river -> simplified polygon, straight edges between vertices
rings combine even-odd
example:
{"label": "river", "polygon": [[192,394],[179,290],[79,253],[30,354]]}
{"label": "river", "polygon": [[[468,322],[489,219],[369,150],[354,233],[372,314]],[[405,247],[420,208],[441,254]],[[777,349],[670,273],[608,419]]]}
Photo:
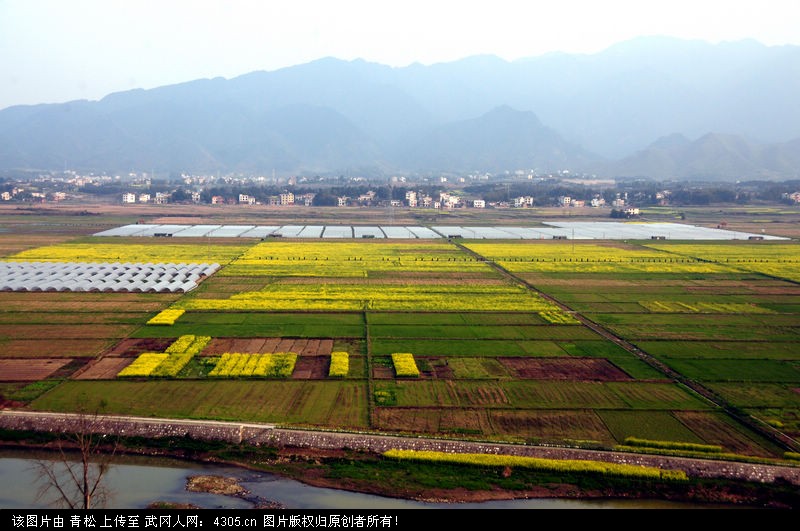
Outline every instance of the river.
{"label": "river", "polygon": [[[252,471],[237,467],[195,463],[173,459],[126,456],[117,460],[107,473],[103,484],[111,494],[103,509],[144,509],[154,502],[190,505],[205,509],[252,509],[256,501],[269,501],[288,509],[444,509],[644,509],[728,508],[727,506],[690,504],[655,500],[594,500],[538,499],[511,500],[453,504],[420,502],[311,486],[272,474]],[[45,459],[49,456],[19,450],[3,450],[0,454],[0,509],[44,509],[56,507],[46,499],[36,498],[41,481],[34,465],[37,459]],[[245,498],[240,497],[188,491],[186,486],[188,478],[197,475],[215,475],[235,478],[249,493]]]}

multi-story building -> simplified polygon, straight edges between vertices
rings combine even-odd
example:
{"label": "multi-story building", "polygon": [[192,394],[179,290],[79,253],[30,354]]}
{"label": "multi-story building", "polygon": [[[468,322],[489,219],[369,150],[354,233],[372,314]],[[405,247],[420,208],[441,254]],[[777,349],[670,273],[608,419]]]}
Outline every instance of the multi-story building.
{"label": "multi-story building", "polygon": [[520,196],[513,199],[513,203],[515,208],[531,207],[533,206],[534,198],[531,196]]}

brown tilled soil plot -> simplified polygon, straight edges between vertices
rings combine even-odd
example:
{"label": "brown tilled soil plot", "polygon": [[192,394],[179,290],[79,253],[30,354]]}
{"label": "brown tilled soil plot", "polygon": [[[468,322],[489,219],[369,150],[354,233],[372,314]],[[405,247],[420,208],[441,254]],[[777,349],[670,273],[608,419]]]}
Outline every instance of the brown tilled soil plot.
{"label": "brown tilled soil plot", "polygon": [[86,369],[76,374],[73,379],[80,380],[114,379],[120,371],[132,362],[134,358],[128,357],[104,357],[87,366]]}
{"label": "brown tilled soil plot", "polygon": [[586,381],[618,381],[631,379],[627,374],[605,359],[595,358],[521,358],[510,357],[497,359],[519,378],[528,379]]}
{"label": "brown tilled soil plot", "polygon": [[374,365],[372,368],[372,372],[373,378],[378,379],[390,379],[395,377],[395,372],[393,367],[390,367]]}
{"label": "brown tilled soil plot", "polygon": [[124,339],[118,343],[112,348],[104,354],[104,357],[134,357],[145,352],[164,352],[169,345],[175,341],[173,338],[141,338],[137,339]]}
{"label": "brown tilled soil plot", "polygon": [[218,338],[212,339],[202,352],[202,355],[210,356],[236,352],[245,353],[260,353],[293,352],[302,357],[329,356],[333,346],[333,340],[327,339],[285,338]]}
{"label": "brown tilled soil plot", "polygon": [[106,349],[109,343],[108,339],[20,339],[18,340],[10,340],[3,343],[0,356],[7,357],[24,357],[28,358],[51,357],[79,357],[96,356]]}
{"label": "brown tilled soil plot", "polygon": [[303,356],[297,358],[294,371],[292,374],[292,379],[318,379],[327,378],[330,365],[330,356]]}
{"label": "brown tilled soil plot", "polygon": [[45,379],[72,361],[71,359],[62,358],[56,359],[43,359],[10,359],[0,360],[0,381],[36,381]]}

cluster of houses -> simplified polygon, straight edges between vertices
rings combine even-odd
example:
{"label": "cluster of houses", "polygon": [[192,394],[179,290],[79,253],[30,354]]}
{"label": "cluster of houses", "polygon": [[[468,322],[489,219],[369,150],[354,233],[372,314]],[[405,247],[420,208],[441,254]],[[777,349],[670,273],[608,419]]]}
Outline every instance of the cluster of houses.
{"label": "cluster of houses", "polygon": [[[312,206],[315,195],[314,193],[294,194],[291,192],[287,192],[274,196],[270,196],[267,200],[266,204],[270,206],[289,206],[293,205]],[[260,204],[256,197],[246,194],[239,194],[238,200],[233,199],[229,200],[222,196],[214,196],[210,199],[212,204],[222,204],[231,203],[253,205]]]}
{"label": "cluster of houses", "polygon": [[[351,206],[383,206],[439,209],[472,208],[481,209],[489,207],[512,208],[529,208],[535,205],[534,196],[518,196],[505,201],[487,203],[484,199],[467,199],[457,194],[443,191],[437,197],[410,190],[405,192],[405,200],[395,199],[378,201],[376,191],[369,191],[356,197],[338,196],[336,204],[340,207]],[[268,198],[266,202],[259,201],[255,196],[240,193],[237,197],[212,196],[210,204],[231,204],[248,205],[263,204],[271,206],[313,206],[316,193],[295,194],[289,191]],[[122,202],[126,204],[143,203],[163,204],[171,201],[168,193],[158,192],[154,194],[144,193],[126,193],[122,195]],[[586,200],[563,196],[558,199],[559,206],[580,208],[588,205]],[[606,200],[599,196],[592,198],[588,203],[591,207],[598,208],[606,205]],[[626,200],[619,197],[612,202],[613,208],[624,208]],[[200,192],[192,192],[192,201],[198,204],[201,200]]]}
{"label": "cluster of houses", "polygon": [[[141,203],[164,204],[168,203],[170,198],[170,194],[162,192],[156,192],[155,194],[145,193],[136,194],[134,193],[124,193],[122,196],[122,202],[125,204]],[[194,202],[200,202],[200,193],[196,192],[191,195]]]}
{"label": "cluster of houses", "polygon": [[24,194],[28,196],[33,200],[43,201],[47,199],[54,201],[61,201],[67,198],[67,194],[64,192],[55,192],[48,194],[37,191],[27,191],[23,188],[15,187],[10,190],[4,191],[0,194],[0,200],[5,201],[10,201]]}
{"label": "cluster of houses", "polygon": [[800,190],[799,192],[795,192],[790,194],[785,194],[785,198],[791,201],[796,204],[800,203]]}

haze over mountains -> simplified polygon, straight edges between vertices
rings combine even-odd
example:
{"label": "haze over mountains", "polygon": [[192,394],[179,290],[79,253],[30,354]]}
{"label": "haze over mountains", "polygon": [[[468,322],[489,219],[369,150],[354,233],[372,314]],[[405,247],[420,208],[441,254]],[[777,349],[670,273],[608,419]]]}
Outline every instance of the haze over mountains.
{"label": "haze over mountains", "polygon": [[0,111],[0,169],[117,171],[287,173],[366,173],[381,175],[416,172],[498,172],[521,169],[543,173],[565,169],[607,177],[698,178],[707,179],[798,178],[800,167],[800,46],[767,47],[753,41],[717,44],[652,37],[623,42],[595,55],[553,54],[510,62],[491,56],[478,56],[448,63],[393,68],[379,64],[329,58],[270,72],[256,72],[231,79],[206,79],[152,89],[114,93],[99,101],[10,107]]}

